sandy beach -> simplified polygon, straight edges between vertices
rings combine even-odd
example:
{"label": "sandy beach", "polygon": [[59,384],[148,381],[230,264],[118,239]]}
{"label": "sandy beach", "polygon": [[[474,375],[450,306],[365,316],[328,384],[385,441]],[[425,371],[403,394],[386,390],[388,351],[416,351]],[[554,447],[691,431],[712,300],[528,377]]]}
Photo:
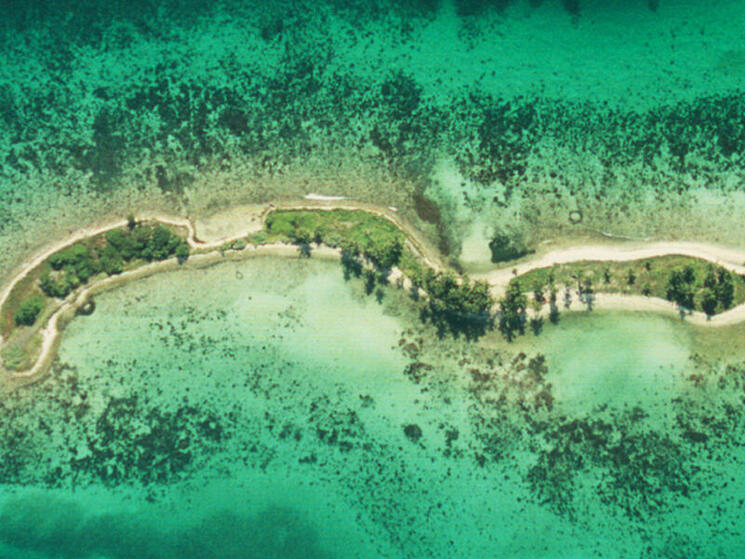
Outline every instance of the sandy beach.
{"label": "sandy beach", "polygon": [[[224,261],[262,255],[284,257],[297,257],[298,251],[295,245],[280,243],[250,246],[239,252],[227,252],[220,250],[225,244],[262,229],[267,215],[273,209],[364,210],[387,219],[406,233],[408,245],[427,265],[437,270],[444,268],[437,253],[421,236],[392,209],[332,197],[316,198],[293,202],[235,207],[205,218],[195,220],[155,213],[136,216],[139,221],[155,221],[172,226],[186,228],[189,247],[198,253],[192,254],[186,264],[180,264],[174,259],[148,264],[136,269],[102,279],[71,295],[56,308],[40,331],[41,344],[35,364],[25,371],[4,371],[6,375],[21,378],[32,378],[44,372],[54,357],[61,330],[77,309],[93,295],[137,279],[185,266],[190,267],[205,267]],[[515,266],[473,275],[473,278],[487,281],[495,298],[502,297],[511,278],[539,268],[579,261],[626,261],[670,255],[683,255],[706,260],[739,274],[745,274],[745,251],[700,243],[667,242],[577,246],[537,255]],[[728,326],[745,320],[745,303],[710,318],[700,311],[682,313],[674,303],[654,297],[601,293],[595,295],[591,309],[662,313],[668,316],[683,318],[694,325],[714,327]],[[119,219],[98,227],[81,229],[62,242],[49,247],[26,262],[19,273],[0,293],[0,307],[4,304],[15,285],[52,254],[83,239],[102,234],[109,230],[126,226],[127,221]],[[340,258],[340,250],[318,245],[312,249],[314,257]],[[577,312],[588,311],[588,306],[573,293],[569,307],[560,306],[561,311]],[[394,269],[389,279],[405,288],[411,288],[411,282],[398,269]],[[548,304],[537,314],[548,315]]]}
{"label": "sandy beach", "polygon": [[472,275],[473,279],[486,280],[496,293],[500,293],[513,277],[525,274],[533,270],[563,264],[581,261],[630,261],[672,255],[688,256],[708,261],[737,274],[745,274],[745,251],[710,244],[690,242],[652,242],[648,243],[632,242],[624,242],[617,245],[610,244],[577,246],[561,249],[530,257],[526,260],[517,264],[484,273]]}

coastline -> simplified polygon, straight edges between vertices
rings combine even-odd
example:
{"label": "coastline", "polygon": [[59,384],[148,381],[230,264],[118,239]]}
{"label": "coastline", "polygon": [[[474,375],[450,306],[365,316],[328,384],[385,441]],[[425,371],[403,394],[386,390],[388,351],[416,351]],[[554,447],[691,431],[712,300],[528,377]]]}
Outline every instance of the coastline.
{"label": "coastline", "polygon": [[[120,274],[103,278],[72,294],[57,307],[40,328],[41,344],[33,365],[26,370],[12,371],[4,369],[0,358],[0,370],[6,378],[31,381],[42,376],[53,360],[62,332],[75,313],[92,295],[116,288],[134,280],[183,267],[206,267],[230,260],[238,260],[258,256],[298,257],[297,245],[279,242],[257,245],[250,244],[240,251],[225,251],[225,244],[262,229],[267,215],[273,210],[362,210],[387,219],[404,233],[408,247],[430,267],[438,271],[445,269],[439,257],[413,227],[396,214],[394,208],[382,208],[349,200],[307,200],[252,206],[247,219],[240,216],[234,221],[250,224],[236,228],[225,227],[226,236],[203,240],[199,238],[198,225],[188,217],[178,217],[159,213],[139,214],[138,221],[151,221],[186,229],[186,241],[194,251],[185,263],[179,263],[175,258],[147,264]],[[535,269],[583,260],[600,261],[626,261],[670,255],[685,255],[709,261],[738,274],[745,274],[745,251],[700,243],[665,242],[643,243],[625,243],[618,245],[585,245],[556,250],[533,256],[515,265],[469,276],[488,283],[491,294],[497,297],[502,295],[511,279]],[[709,318],[701,311],[683,312],[673,303],[659,298],[637,295],[621,295],[598,292],[594,297],[592,309],[618,311],[653,312],[683,319],[697,326],[724,327],[745,321],[745,303]],[[4,304],[15,286],[52,254],[83,239],[125,226],[128,221],[119,219],[97,227],[78,230],[64,241],[51,246],[27,261],[11,282],[0,291],[0,309]],[[322,245],[313,247],[313,255],[321,258],[340,259],[342,250]],[[411,288],[411,281],[395,268],[389,278],[405,288]],[[561,307],[562,312],[588,312],[587,304],[574,299],[569,307]],[[548,304],[537,312],[529,312],[530,316],[547,316]],[[219,223],[219,214],[211,218]],[[0,335],[0,347],[5,342]]]}
{"label": "coastline", "polygon": [[538,255],[533,255],[511,266],[483,273],[472,274],[471,278],[485,280],[494,289],[504,288],[513,277],[520,276],[536,269],[580,261],[617,262],[639,260],[672,255],[687,256],[704,260],[722,267],[736,274],[745,275],[745,250],[740,251],[731,248],[710,244],[694,242],[659,242],[643,243],[638,241],[630,242],[625,241],[620,244],[597,244],[571,247],[554,250]]}

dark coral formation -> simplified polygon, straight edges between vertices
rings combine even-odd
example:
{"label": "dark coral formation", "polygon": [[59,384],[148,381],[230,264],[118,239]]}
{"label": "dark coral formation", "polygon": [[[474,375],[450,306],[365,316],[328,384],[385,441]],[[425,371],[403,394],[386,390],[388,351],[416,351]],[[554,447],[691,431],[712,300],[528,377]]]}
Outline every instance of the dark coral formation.
{"label": "dark coral formation", "polygon": [[[368,173],[389,185],[388,200],[437,227],[443,250],[457,252],[457,237],[437,206],[423,194],[432,183],[434,164],[439,157],[455,158],[462,174],[476,182],[480,200],[467,200],[478,207],[486,199],[501,207],[516,198],[576,199],[581,206],[605,203],[623,213],[651,187],[657,197],[676,197],[696,184],[717,192],[730,187],[729,174],[742,166],[737,158],[745,146],[742,90],[635,109],[612,107],[600,102],[548,98],[538,92],[492,93],[483,77],[474,77],[468,88],[440,92],[421,82],[403,65],[393,65],[374,72],[360,72],[336,52],[335,39],[309,14],[300,15],[290,3],[277,2],[246,12],[230,13],[264,41],[271,64],[242,60],[232,48],[215,55],[214,68],[206,75],[189,74],[183,61],[164,54],[138,68],[136,79],[121,83],[69,80],[85,61],[56,34],[83,24],[90,32],[72,35],[95,50],[106,44],[125,45],[132,39],[112,23],[118,19],[135,18],[131,33],[150,35],[160,25],[150,2],[141,10],[63,11],[50,5],[34,14],[52,22],[36,39],[42,64],[52,76],[47,87],[37,90],[4,89],[0,96],[0,109],[7,138],[14,147],[1,155],[0,180],[8,184],[23,184],[43,174],[46,184],[72,196],[91,190],[98,193],[150,184],[186,203],[200,178],[217,173],[244,183],[300,174],[340,188],[353,188],[345,173]],[[440,3],[432,1],[351,3],[328,1],[318,8],[319,16],[366,23],[382,20],[401,26],[400,40],[406,43],[406,27],[424,26]],[[222,9],[195,1],[195,12],[184,20],[164,18],[182,27],[186,35]],[[459,2],[460,12],[471,13],[503,8],[510,2]],[[8,189],[1,189],[0,204],[11,209],[24,201]],[[265,184],[255,196],[269,198],[276,193]],[[578,2],[565,2],[568,11],[582,13]],[[170,3],[161,13],[187,13]],[[365,38],[352,36],[350,46],[360,48]],[[374,199],[358,185],[354,195]]]}

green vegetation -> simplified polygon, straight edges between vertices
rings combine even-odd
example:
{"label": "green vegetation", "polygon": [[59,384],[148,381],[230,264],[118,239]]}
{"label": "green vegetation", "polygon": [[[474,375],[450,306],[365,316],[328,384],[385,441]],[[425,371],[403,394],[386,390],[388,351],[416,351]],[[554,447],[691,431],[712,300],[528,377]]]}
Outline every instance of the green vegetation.
{"label": "green vegetation", "polygon": [[675,302],[681,309],[694,309],[698,306],[709,316],[730,308],[733,304],[735,293],[733,278],[731,273],[722,268],[709,267],[702,283],[697,281],[696,272],[691,265],[682,268],[674,269],[669,276],[666,296],[668,300]]}
{"label": "green vegetation", "polygon": [[[670,256],[627,262],[580,262],[534,270],[511,281],[495,315],[493,311],[496,304],[486,282],[471,281],[452,272],[437,272],[429,267],[407,246],[404,232],[386,218],[361,210],[279,210],[268,215],[263,231],[224,244],[220,250],[242,250],[250,243],[290,242],[297,245],[301,256],[310,257],[313,243],[341,249],[341,261],[346,280],[354,276],[363,280],[366,293],[381,300],[393,267],[398,267],[412,282],[411,297],[418,301],[423,290],[421,317],[435,326],[440,336],[448,334],[476,339],[495,327],[495,317],[500,331],[508,342],[525,333],[527,325],[535,336],[542,332],[545,321],[540,312],[545,304],[549,304],[548,320],[554,324],[559,321],[558,286],[564,287],[566,306],[571,288],[577,289],[580,299],[591,311],[596,290],[663,297],[678,304],[683,309],[700,308],[709,316],[745,301],[745,280],[722,268],[715,268],[705,261],[681,256]],[[46,302],[38,287],[49,297],[63,298],[98,274],[114,275],[138,264],[176,256],[181,263],[189,258],[189,247],[185,240],[164,226],[137,223],[130,215],[127,227],[110,231],[100,236],[76,243],[52,255],[17,286],[3,311],[4,333],[11,318],[15,326],[34,325]],[[518,241],[498,233],[490,245],[493,258],[499,260],[517,258],[530,252]],[[530,304],[534,315],[529,320],[527,309]]]}
{"label": "green vegetation", "polygon": [[[222,245],[220,250],[223,252],[229,251],[241,251],[245,249],[248,245],[248,240],[244,238],[240,238],[230,241],[226,242]],[[255,244],[261,244],[260,242]],[[179,256],[177,253],[177,257]]]}
{"label": "green vegetation", "polygon": [[25,356],[22,347],[15,345],[10,346],[10,347],[3,349],[2,356],[3,367],[10,370],[19,370],[23,364]]}
{"label": "green vegetation", "polygon": [[34,326],[47,304],[47,298],[64,298],[78,287],[89,282],[92,278],[100,274],[109,276],[118,274],[141,263],[165,259],[175,255],[181,263],[189,257],[189,247],[186,241],[170,229],[159,224],[138,223],[129,215],[127,226],[76,243],[58,251],[32,270],[14,286],[3,306],[0,321],[3,336],[13,340],[12,344],[3,351],[10,356],[4,360],[6,367],[30,366],[29,341],[24,342],[12,335],[19,326]]}
{"label": "green vegetation", "polygon": [[494,320],[491,312],[494,302],[489,293],[488,283],[481,281],[470,281],[464,278],[458,278],[452,273],[438,273],[429,269],[411,278],[415,287],[420,287],[428,294],[428,305],[422,317],[431,321],[436,327],[440,336],[449,331],[454,335],[464,334],[469,339],[477,338],[493,327]]}
{"label": "green vegetation", "polygon": [[[527,297],[523,294],[519,281],[512,281],[509,285],[504,298],[500,303],[500,308],[499,329],[508,341],[513,341],[516,332],[523,335],[525,328],[526,319]],[[534,326],[534,331],[537,335],[538,328]]]}
{"label": "green vegetation", "polygon": [[267,217],[265,231],[261,238],[262,242],[281,241],[297,243],[301,255],[309,255],[311,243],[321,243],[342,249],[342,265],[346,279],[355,277],[363,279],[365,292],[381,300],[382,292],[377,286],[386,283],[390,269],[396,265],[413,282],[412,297],[418,300],[420,287],[427,295],[421,317],[435,326],[440,337],[448,333],[456,336],[463,335],[470,339],[478,338],[494,326],[493,308],[495,303],[485,282],[470,281],[451,272],[441,273],[426,267],[414,253],[406,247],[404,232],[387,219],[361,210],[275,211]]}
{"label": "green vegetation", "polygon": [[15,340],[11,343],[3,347],[1,356],[3,367],[8,370],[16,371],[28,369],[33,366],[37,354],[41,344],[41,336],[35,335],[27,339]]}
{"label": "green vegetation", "polygon": [[672,255],[662,257],[624,262],[608,262],[586,261],[559,265],[535,270],[519,276],[520,283],[535,292],[545,293],[553,284],[574,287],[583,293],[585,302],[591,305],[595,291],[660,297],[674,302],[683,309],[700,310],[712,315],[745,302],[745,279],[723,268],[714,266],[705,260],[683,256]]}
{"label": "green vegetation", "polygon": [[118,229],[110,231],[105,235],[106,241],[119,255],[125,261],[139,259],[149,261],[163,260],[176,254],[177,250],[183,251],[184,246],[188,252],[188,246],[184,240],[162,225],[147,225],[137,224],[133,230]]}
{"label": "green vegetation", "polygon": [[37,293],[24,300],[14,314],[14,321],[17,326],[30,326],[34,324],[38,316],[44,308],[45,304],[43,296]]}
{"label": "green vegetation", "polygon": [[129,262],[162,260],[176,255],[181,262],[188,258],[189,248],[185,240],[164,226],[160,225],[134,224],[130,220],[130,225],[125,229],[116,229],[109,231],[102,237],[77,243],[50,256],[47,262],[49,268],[39,277],[39,284],[42,291],[50,297],[63,298],[79,286],[88,282],[91,277],[102,272],[109,276],[121,273]]}
{"label": "green vegetation", "polygon": [[533,252],[529,249],[520,235],[513,235],[511,236],[501,232],[497,232],[489,243],[489,247],[491,251],[491,261],[495,263],[508,261],[517,259]]}
{"label": "green vegetation", "polygon": [[189,245],[185,242],[180,242],[175,251],[174,254],[180,263],[184,263],[188,259],[190,252]]}
{"label": "green vegetation", "polygon": [[681,269],[674,269],[670,274],[668,280],[666,296],[667,299],[686,309],[693,309],[695,305],[694,301],[694,297],[696,293],[695,276],[695,272],[692,266],[686,266]]}
{"label": "green vegetation", "polygon": [[404,260],[405,246],[405,235],[395,224],[384,218],[361,210],[283,210],[273,212],[267,217],[265,225],[267,235],[264,242],[279,241],[291,242],[298,245],[302,255],[310,256],[310,243],[322,243],[334,248],[344,248],[351,254],[358,254],[368,259],[379,269],[385,270],[401,264]]}

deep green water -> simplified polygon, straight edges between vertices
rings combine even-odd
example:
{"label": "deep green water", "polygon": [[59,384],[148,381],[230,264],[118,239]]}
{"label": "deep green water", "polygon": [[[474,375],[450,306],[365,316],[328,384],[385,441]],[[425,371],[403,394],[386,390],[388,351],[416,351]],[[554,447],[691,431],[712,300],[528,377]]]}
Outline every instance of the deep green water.
{"label": "deep green water", "polygon": [[[66,331],[52,378],[17,393],[3,405],[0,457],[0,549],[3,557],[75,558],[372,557],[736,557],[742,553],[743,437],[742,397],[745,369],[719,370],[689,363],[685,328],[672,320],[621,315],[583,317],[545,331],[540,345],[524,357],[509,349],[476,352],[464,343],[420,336],[416,319],[407,318],[397,294],[389,290],[381,303],[365,295],[360,281],[345,283],[337,263],[256,259],[152,277],[98,297],[96,313],[74,320]],[[709,375],[701,387],[688,377],[697,372]]]}
{"label": "deep green water", "polygon": [[[535,339],[522,337],[514,346],[467,345],[461,340],[437,340],[391,292],[379,304],[363,296],[360,284],[344,282],[337,266],[314,262],[255,261],[149,279],[99,297],[97,312],[70,324],[51,378],[0,401],[0,558],[271,557],[737,558],[745,555],[743,363],[709,363],[690,353],[692,333],[670,319],[618,314],[567,317]],[[745,10],[740,0],[349,0],[240,2],[228,0],[0,0],[0,280],[31,250],[96,219],[157,208],[194,217],[224,205],[299,197],[310,192],[340,194],[396,208],[469,268],[489,267],[487,242],[496,231],[535,240],[600,231],[639,237],[745,242],[740,215],[745,144]],[[581,210],[582,224],[569,223],[569,211]]]}

